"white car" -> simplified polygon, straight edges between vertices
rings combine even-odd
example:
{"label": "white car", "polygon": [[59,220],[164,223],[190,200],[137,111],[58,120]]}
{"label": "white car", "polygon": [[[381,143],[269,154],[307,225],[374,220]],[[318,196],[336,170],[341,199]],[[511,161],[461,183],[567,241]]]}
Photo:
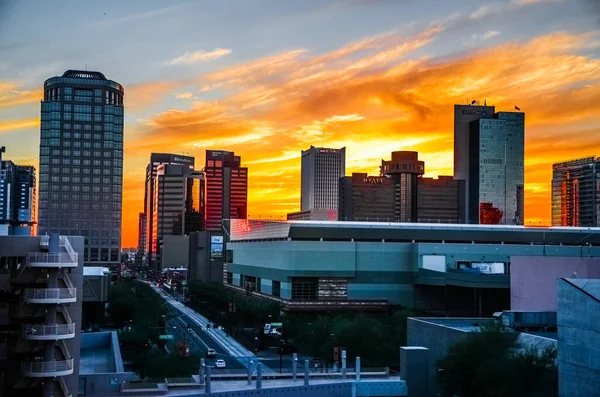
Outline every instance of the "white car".
{"label": "white car", "polygon": [[221,359],[219,359],[215,361],[216,368],[226,368],[226,364],[225,360]]}

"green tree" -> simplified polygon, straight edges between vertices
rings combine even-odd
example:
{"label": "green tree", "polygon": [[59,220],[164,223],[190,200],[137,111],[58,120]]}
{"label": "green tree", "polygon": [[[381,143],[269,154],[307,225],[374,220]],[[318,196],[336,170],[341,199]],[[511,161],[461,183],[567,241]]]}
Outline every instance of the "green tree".
{"label": "green tree", "polygon": [[478,332],[469,333],[461,340],[450,347],[445,357],[437,362],[437,384],[443,396],[451,397],[455,396],[462,397],[528,397],[540,395],[548,392],[548,387],[552,388],[548,381],[553,378],[556,371],[556,349],[548,348],[541,352],[535,350],[531,348],[524,348],[517,343],[518,334],[502,332],[499,327],[491,327]]}

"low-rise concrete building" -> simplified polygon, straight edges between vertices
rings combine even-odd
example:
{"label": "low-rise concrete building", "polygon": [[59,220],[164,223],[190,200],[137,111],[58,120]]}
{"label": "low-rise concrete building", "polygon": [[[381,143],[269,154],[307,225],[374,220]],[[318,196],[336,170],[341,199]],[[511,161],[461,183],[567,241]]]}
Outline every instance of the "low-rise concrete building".
{"label": "low-rise concrete building", "polygon": [[557,305],[558,343],[559,395],[563,397],[600,397],[600,280],[596,279],[563,278],[558,281],[558,301]]}
{"label": "low-rise concrete building", "polygon": [[386,310],[386,305],[399,305],[458,316],[489,316],[510,307],[510,292],[511,267],[514,257],[537,258],[541,257],[600,258],[600,228],[532,228],[517,226],[379,223],[375,222],[347,222],[231,220],[230,225],[225,284],[230,287],[280,301],[284,304],[284,310],[332,310],[352,307],[375,310]]}

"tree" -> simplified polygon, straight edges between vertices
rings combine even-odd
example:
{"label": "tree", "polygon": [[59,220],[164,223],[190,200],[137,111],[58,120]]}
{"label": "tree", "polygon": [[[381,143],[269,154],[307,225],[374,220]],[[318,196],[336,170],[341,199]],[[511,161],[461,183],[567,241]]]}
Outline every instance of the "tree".
{"label": "tree", "polygon": [[463,397],[526,397],[544,395],[539,393],[547,393],[548,380],[553,378],[556,368],[556,349],[548,348],[540,352],[530,348],[524,348],[517,343],[518,334],[502,332],[496,325],[479,331],[470,333],[449,348],[446,356],[437,363],[438,370],[436,379],[441,395],[450,397],[454,396]]}

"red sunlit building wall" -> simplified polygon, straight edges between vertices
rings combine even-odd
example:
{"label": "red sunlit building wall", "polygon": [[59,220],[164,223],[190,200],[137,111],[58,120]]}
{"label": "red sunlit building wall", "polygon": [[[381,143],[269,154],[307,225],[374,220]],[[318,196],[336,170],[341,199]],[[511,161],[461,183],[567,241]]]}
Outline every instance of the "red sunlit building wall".
{"label": "red sunlit building wall", "polygon": [[247,219],[247,205],[248,171],[246,167],[241,167],[241,157],[236,155],[232,152],[217,150],[206,150],[205,176],[206,180],[205,208],[206,218],[205,224],[206,230],[219,231],[222,229],[222,219]]}

